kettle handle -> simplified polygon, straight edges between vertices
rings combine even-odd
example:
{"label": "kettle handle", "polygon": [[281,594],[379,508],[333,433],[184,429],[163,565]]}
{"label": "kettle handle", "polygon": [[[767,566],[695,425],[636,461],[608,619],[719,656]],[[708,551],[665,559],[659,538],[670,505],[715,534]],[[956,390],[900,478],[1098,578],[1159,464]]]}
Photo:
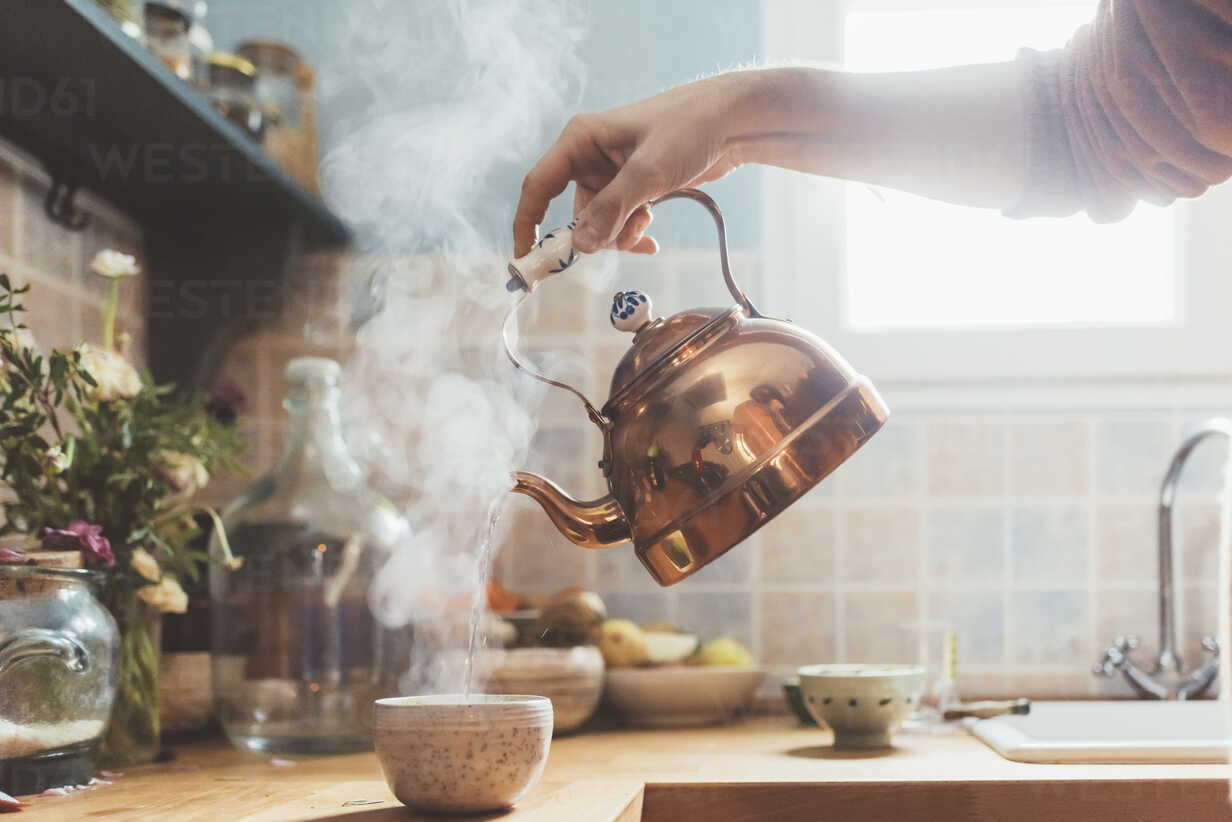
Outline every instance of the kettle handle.
{"label": "kettle handle", "polygon": [[735,281],[730,268],[724,220],[720,209],[711,197],[698,189],[684,188],[669,193],[651,202],[652,207],[668,200],[685,198],[699,203],[711,214],[716,226],[721,267],[725,283],[732,296],[750,317],[759,318],[763,316],[755,307]]}
{"label": "kettle handle", "polygon": [[[510,292],[523,291],[530,293],[538,283],[569,268],[583,256],[574,250],[572,244],[572,233],[575,223],[571,222],[566,226],[551,230],[545,234],[527,254],[510,262],[507,269],[511,277],[506,287]],[[683,188],[669,193],[649,203],[651,207],[672,199],[690,199],[702,205],[711,214],[717,229],[721,268],[726,286],[737,303],[752,317],[763,317],[736,283],[730,269],[724,220],[721,211],[713,199],[699,189]]]}
{"label": "kettle handle", "polygon": [[[518,358],[509,337],[510,328],[515,324],[518,309],[539,282],[570,267],[583,256],[572,248],[572,233],[575,223],[571,222],[567,226],[547,232],[527,254],[510,262],[507,269],[511,277],[506,287],[511,292],[524,291],[510,308],[502,324],[501,336],[506,355],[513,365],[538,381],[569,391],[581,400],[590,419],[602,430],[607,431],[611,423],[582,392],[572,386],[539,373],[528,366]],[[702,205],[711,215],[716,225],[721,267],[725,283],[732,296],[749,317],[758,318],[763,317],[736,283],[730,269],[724,220],[721,211],[713,199],[699,189],[683,188],[669,193],[651,202],[651,207],[672,199],[690,199]]]}

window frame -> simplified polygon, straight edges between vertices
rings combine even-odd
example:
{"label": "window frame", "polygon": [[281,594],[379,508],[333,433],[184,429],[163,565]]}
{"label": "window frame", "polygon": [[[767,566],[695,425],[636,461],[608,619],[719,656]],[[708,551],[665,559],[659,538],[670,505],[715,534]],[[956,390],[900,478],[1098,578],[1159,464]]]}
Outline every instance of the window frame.
{"label": "window frame", "polygon": [[[845,182],[766,168],[763,179],[762,267],[767,313],[782,315],[784,306],[810,305],[809,326],[873,379],[918,384],[1002,380],[1210,378],[1232,376],[1232,237],[1232,186],[1213,187],[1201,198],[1174,203],[1177,307],[1175,322],[1158,325],[1091,325],[990,328],[856,330],[848,327],[842,314],[845,305]],[[842,0],[826,4],[809,0],[776,0],[762,4],[763,57],[770,63],[803,59],[841,65],[845,17],[849,10],[1022,6],[1025,0]],[[834,215],[819,226],[811,215]]]}

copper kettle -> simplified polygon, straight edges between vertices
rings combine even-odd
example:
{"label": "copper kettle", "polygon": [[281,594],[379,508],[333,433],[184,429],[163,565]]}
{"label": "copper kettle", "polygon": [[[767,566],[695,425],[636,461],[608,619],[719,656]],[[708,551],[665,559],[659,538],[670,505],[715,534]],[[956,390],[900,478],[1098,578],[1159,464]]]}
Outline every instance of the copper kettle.
{"label": "copper kettle", "polygon": [[[578,396],[605,440],[601,463],[610,494],[592,501],[577,501],[546,478],[516,471],[514,491],[535,498],[564,536],[583,547],[600,548],[631,541],[639,559],[662,586],[681,581],[732,548],[793,503],[859,449],[886,421],[889,410],[869,380],[858,374],[821,339],[787,321],[762,316],[735,283],[729,268],[723,219],[715,201],[700,191],[684,188],[659,199],[689,198],[707,207],[716,222],[723,277],[736,304],[728,308],[693,308],[663,319],[652,316],[650,300],[640,292],[616,293],[610,315],[614,327],[634,333],[632,344],[612,375],[609,399],[599,410],[573,387],[535,375]],[[540,281],[570,267],[580,256],[572,249],[571,226],[548,232],[528,254],[509,263],[510,289],[531,292]],[[525,368],[505,342],[514,365]]]}

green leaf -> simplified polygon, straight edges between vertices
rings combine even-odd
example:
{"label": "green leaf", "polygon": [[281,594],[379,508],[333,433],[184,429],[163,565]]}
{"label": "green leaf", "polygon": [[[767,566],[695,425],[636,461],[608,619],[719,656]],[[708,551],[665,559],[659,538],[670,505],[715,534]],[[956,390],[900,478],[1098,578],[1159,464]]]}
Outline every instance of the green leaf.
{"label": "green leaf", "polygon": [[51,357],[50,362],[50,376],[53,382],[61,385],[67,376],[68,370],[68,362],[66,357],[60,352],[54,352]]}

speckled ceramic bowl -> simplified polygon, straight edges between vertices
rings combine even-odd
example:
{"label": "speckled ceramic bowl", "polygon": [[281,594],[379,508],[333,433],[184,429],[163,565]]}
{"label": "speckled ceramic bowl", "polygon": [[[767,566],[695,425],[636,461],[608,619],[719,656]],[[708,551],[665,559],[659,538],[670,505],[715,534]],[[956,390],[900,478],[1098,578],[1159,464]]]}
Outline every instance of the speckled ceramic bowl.
{"label": "speckled ceramic bowl", "polygon": [[803,667],[798,670],[800,690],[806,708],[819,723],[830,726],[834,733],[834,746],[841,748],[890,748],[892,731],[918,706],[925,682],[925,670],[922,666],[883,664],[828,664]]}
{"label": "speckled ceramic bowl", "polygon": [[398,800],[412,808],[434,812],[469,813],[500,810],[514,805],[538,781],[547,759],[553,728],[552,701],[542,696],[474,694],[467,699],[460,695],[415,696],[376,700],[374,740],[376,751],[386,780]]}

